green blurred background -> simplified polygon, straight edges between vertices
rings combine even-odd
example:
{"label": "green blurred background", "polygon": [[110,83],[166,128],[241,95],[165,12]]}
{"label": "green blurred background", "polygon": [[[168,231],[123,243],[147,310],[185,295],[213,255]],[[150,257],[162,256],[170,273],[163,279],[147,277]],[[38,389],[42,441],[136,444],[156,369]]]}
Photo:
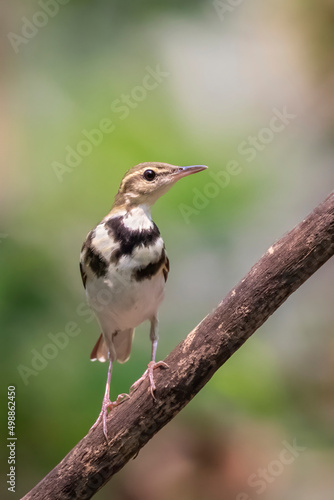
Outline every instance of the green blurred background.
{"label": "green blurred background", "polygon": [[[89,355],[99,333],[97,323],[76,312],[86,301],[78,269],[79,250],[87,233],[108,211],[124,171],[142,161],[162,161],[180,165],[207,164],[211,170],[181,181],[152,210],[165,241],[172,266],[161,314],[159,356],[162,360],[238,281],[275,240],[295,225],[329,193],[333,186],[334,80],[334,5],[330,0],[198,2],[62,1],[53,8],[48,1],[15,1],[1,5],[2,107],[0,117],[1,140],[0,284],[2,395],[2,436],[6,428],[6,386],[16,385],[17,423],[17,493],[3,492],[1,498],[18,498],[28,491],[85,435],[99,413],[108,366],[89,362]],[[228,361],[187,408],[164,429],[95,497],[100,499],[159,500],[302,499],[333,500],[334,485],[334,417],[333,262],[328,262]],[[115,366],[112,382],[112,397],[127,390],[144,370],[150,354],[147,323],[138,328],[130,362]],[[50,343],[49,334],[62,333],[69,322],[75,322],[81,331],[41,369],[23,379],[18,367],[32,368],[33,353]],[[104,117],[112,121],[114,130],[59,178],[59,164],[65,165],[66,152],[85,138],[82,131],[96,129]],[[238,162],[238,171],[223,188],[209,188],[212,173],[224,173],[230,161]],[[289,465],[276,465],[285,442],[295,442],[305,448]],[[296,116],[278,133],[263,132],[278,109]],[[149,68],[165,72],[154,89],[144,91],[140,88]],[[181,204],[193,209],[197,191],[209,193],[196,213],[185,219]],[[243,151],[246,143],[259,134],[262,139],[253,159]],[[115,101],[129,94],[134,96],[123,115],[115,109]],[[269,474],[261,487],[254,481],[263,469]],[[7,450],[2,446],[5,478]],[[52,15],[39,14],[47,4]]]}

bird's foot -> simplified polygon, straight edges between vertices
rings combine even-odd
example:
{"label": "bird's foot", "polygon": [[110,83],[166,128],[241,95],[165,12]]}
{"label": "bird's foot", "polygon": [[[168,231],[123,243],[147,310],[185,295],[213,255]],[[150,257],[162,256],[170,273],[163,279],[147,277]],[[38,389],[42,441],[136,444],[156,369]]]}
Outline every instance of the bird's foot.
{"label": "bird's foot", "polygon": [[129,398],[129,395],[125,393],[121,393],[123,394],[118,395],[116,400],[112,402],[108,397],[104,397],[102,405],[102,408],[98,417],[96,421],[90,429],[91,430],[92,430],[97,427],[101,420],[102,420],[103,426],[103,432],[107,442],[109,442],[108,438],[107,429],[107,420],[108,410],[110,411],[117,406],[125,399]]}
{"label": "bird's foot", "polygon": [[155,369],[160,367],[165,368],[169,368],[169,367],[165,362],[161,361],[157,362],[151,361],[148,365],[148,367],[141,377],[130,387],[130,392],[129,390],[130,395],[140,384],[147,376],[149,377],[150,391],[153,398],[155,400],[156,398],[154,393],[156,389],[156,387],[154,379],[154,373],[153,373]]}

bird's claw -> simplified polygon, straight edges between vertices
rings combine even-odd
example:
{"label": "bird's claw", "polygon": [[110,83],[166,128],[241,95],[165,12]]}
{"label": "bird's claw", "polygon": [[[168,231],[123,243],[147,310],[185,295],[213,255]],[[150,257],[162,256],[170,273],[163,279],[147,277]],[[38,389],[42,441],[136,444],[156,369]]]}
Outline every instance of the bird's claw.
{"label": "bird's claw", "polygon": [[161,361],[157,362],[151,361],[148,365],[148,367],[140,378],[136,381],[132,385],[129,392],[131,396],[132,393],[148,375],[149,379],[150,389],[151,394],[154,400],[156,400],[155,394],[154,393],[156,389],[156,387],[154,379],[154,375],[153,373],[156,368],[160,367],[165,368],[169,368],[169,367],[165,362]]}
{"label": "bird's claw", "polygon": [[108,410],[110,411],[121,403],[126,399],[130,397],[128,394],[124,393],[118,395],[115,401],[112,401],[108,398],[104,398],[103,401],[101,410],[99,415],[96,421],[89,430],[92,430],[97,427],[101,420],[102,420],[103,426],[103,432],[107,442],[109,442],[107,431],[107,420]]}

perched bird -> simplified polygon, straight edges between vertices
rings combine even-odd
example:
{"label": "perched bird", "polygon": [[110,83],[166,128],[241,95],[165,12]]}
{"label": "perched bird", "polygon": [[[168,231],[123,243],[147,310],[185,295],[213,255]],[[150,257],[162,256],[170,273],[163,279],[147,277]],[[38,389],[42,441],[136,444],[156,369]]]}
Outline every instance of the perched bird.
{"label": "perched bird", "polygon": [[108,442],[106,420],[108,411],[120,403],[125,394],[120,394],[114,402],[110,402],[110,384],[113,362],[125,363],[129,358],[135,328],[146,320],[150,320],[151,360],[145,373],[132,387],[136,387],[145,377],[149,377],[150,388],[153,398],[155,389],[153,371],[158,367],[168,367],[164,362],[155,362],[158,339],[158,309],[164,295],[164,290],[169,270],[169,261],[166,254],[164,242],[158,228],[152,220],[150,210],[155,201],[166,192],[181,178],[206,169],[203,165],[180,167],[164,163],[139,163],[124,175],[110,212],[88,235],[82,247],[80,259],[80,270],[88,301],[96,316],[102,332],[91,354],[91,360],[108,361],[109,365],[106,387],[100,414],[92,429],[102,420],[104,434]]}

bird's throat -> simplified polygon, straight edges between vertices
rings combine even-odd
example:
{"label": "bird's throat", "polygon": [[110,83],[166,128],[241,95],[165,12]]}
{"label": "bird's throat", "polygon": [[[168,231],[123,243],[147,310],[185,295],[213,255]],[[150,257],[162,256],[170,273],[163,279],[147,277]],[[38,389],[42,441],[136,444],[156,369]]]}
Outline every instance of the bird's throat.
{"label": "bird's throat", "polygon": [[124,227],[130,230],[135,230],[137,231],[153,229],[154,225],[151,217],[150,206],[142,204],[132,208],[126,212],[123,216],[123,221]]}

